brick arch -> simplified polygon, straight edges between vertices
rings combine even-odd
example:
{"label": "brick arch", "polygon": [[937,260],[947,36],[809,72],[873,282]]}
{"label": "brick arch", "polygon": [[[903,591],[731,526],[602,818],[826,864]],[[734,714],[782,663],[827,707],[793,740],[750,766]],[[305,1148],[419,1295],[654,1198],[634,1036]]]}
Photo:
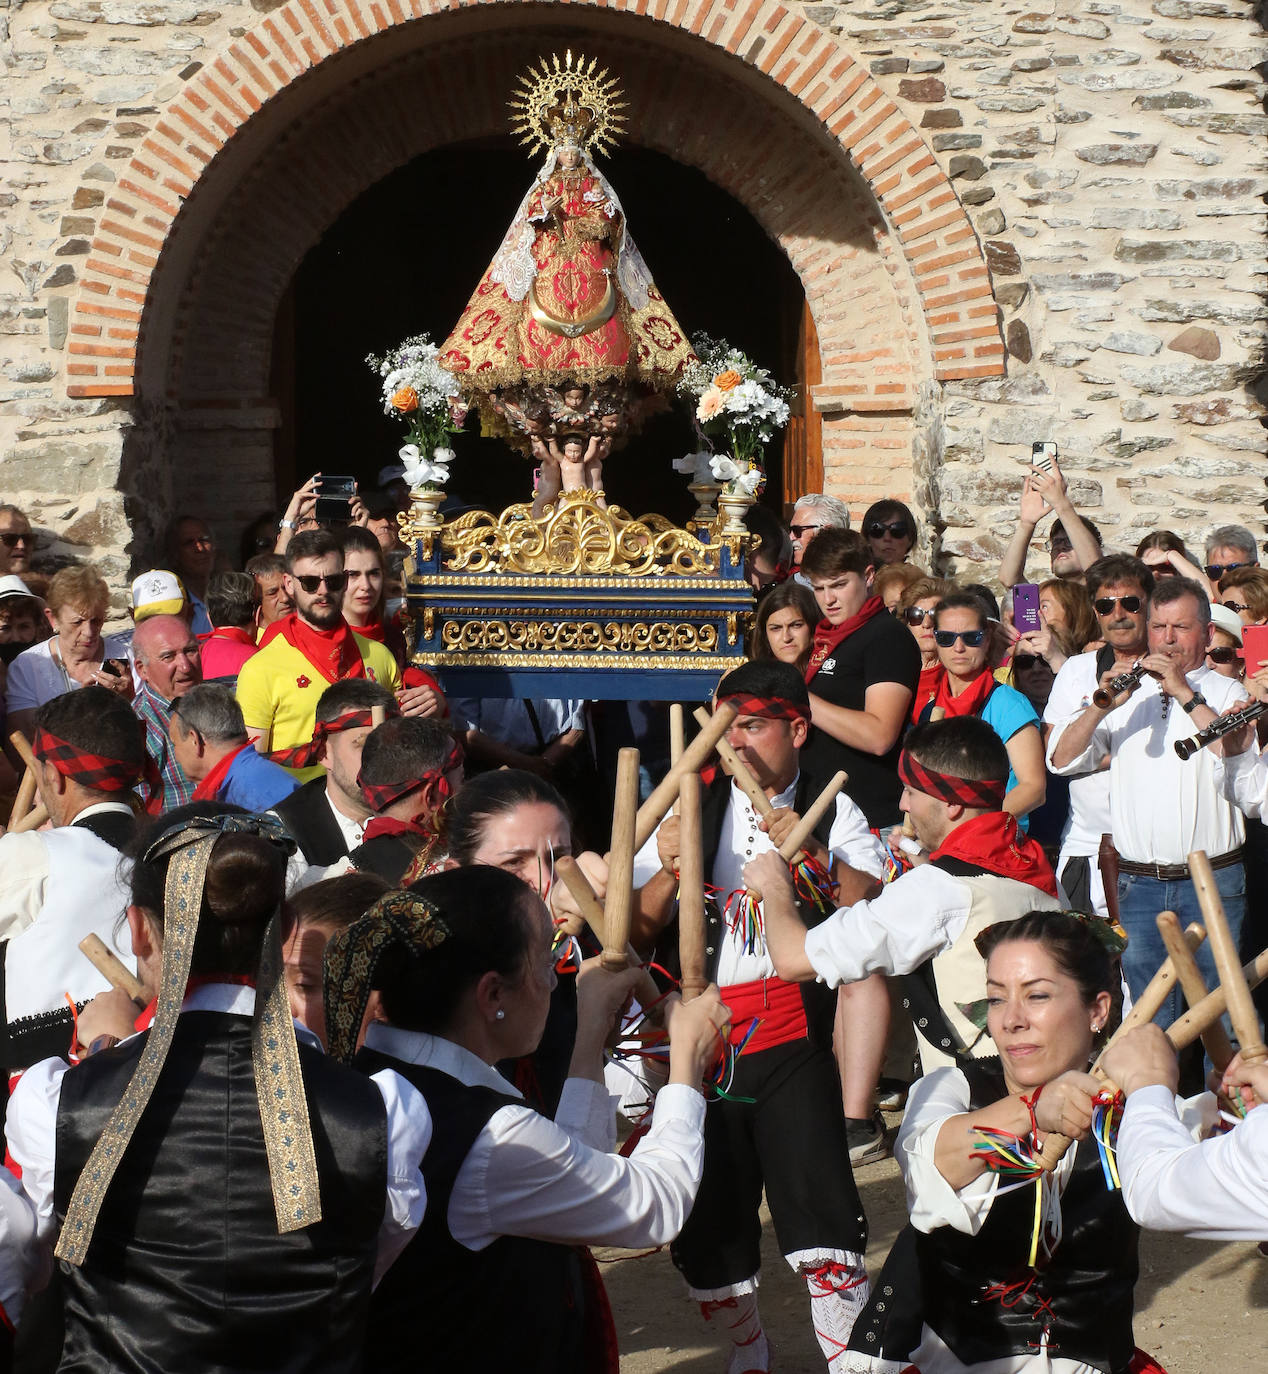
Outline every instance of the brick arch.
{"label": "brick arch", "polygon": [[[577,23],[625,18],[628,32],[650,42],[675,42],[734,74],[736,91],[755,90],[812,138],[834,146],[838,158],[865,183],[885,223],[876,240],[877,259],[899,293],[915,301],[902,330],[924,358],[888,381],[877,358],[858,348],[849,321],[857,306],[829,282],[838,244],[818,237],[811,185],[795,203],[772,206],[740,165],[749,146],[744,123],[730,151],[731,173],[721,155],[702,168],[725,186],[730,174],[737,194],[777,236],[802,277],[819,330],[826,368],[815,399],[826,411],[909,410],[922,377],[946,380],[1003,373],[1004,353],[987,265],[969,218],[920,134],[836,38],[774,0],[608,0],[578,0],[568,13]],[[219,162],[242,150],[268,114],[346,57],[366,53],[392,36],[414,38],[412,25],[482,16],[485,24],[505,24],[513,7],[516,21],[540,23],[543,7],[511,0],[470,7],[448,0],[291,0],[209,61],[167,106],[121,175],[102,212],[76,297],[68,345],[67,390],[74,397],[120,396],[161,403],[163,395],[140,396],[138,362],[146,347],[162,353],[169,342],[151,320],[179,221]]]}

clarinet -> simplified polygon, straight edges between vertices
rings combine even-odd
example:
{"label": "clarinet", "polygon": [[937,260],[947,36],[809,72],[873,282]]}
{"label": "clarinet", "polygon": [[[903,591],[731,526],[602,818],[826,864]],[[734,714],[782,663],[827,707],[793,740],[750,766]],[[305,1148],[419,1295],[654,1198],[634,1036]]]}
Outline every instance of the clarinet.
{"label": "clarinet", "polygon": [[1138,664],[1129,670],[1111,679],[1106,687],[1097,687],[1092,696],[1092,703],[1102,710],[1111,706],[1116,696],[1123,692],[1133,692],[1147,674],[1147,670]]}
{"label": "clarinet", "polygon": [[1268,703],[1256,701],[1244,708],[1219,717],[1191,738],[1174,741],[1175,752],[1183,760],[1187,760],[1205,746],[1249,724],[1268,712]]}

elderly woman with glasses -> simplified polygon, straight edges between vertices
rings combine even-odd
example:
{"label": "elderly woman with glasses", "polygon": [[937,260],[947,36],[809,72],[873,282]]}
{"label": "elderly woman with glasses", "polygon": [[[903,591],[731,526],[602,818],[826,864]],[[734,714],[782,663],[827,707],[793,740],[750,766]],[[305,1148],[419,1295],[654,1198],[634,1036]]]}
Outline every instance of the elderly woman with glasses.
{"label": "elderly woman with glasses", "polygon": [[1038,714],[1022,693],[996,680],[989,661],[989,628],[986,608],[975,595],[957,592],[940,601],[934,611],[934,638],[938,658],[945,674],[922,711],[922,718],[927,720],[935,709],[947,717],[970,715],[979,717],[997,733],[1009,754],[1010,769],[1003,809],[1016,816],[1023,831],[1028,813],[1043,803],[1046,793],[1046,778]]}

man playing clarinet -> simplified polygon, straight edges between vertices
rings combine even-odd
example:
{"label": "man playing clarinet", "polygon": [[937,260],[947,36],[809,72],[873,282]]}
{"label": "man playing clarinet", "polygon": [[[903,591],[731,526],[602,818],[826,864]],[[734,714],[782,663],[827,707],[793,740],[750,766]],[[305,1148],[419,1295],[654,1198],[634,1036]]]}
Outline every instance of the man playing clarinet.
{"label": "man playing clarinet", "polygon": [[[855,1317],[869,1295],[864,1259],[867,1227],[850,1166],[839,1084],[830,1046],[834,996],[804,998],[800,988],[777,977],[763,938],[760,903],[746,896],[741,870],[753,855],[777,848],[818,795],[823,784],[800,769],[800,752],[809,728],[810,703],[803,678],[788,664],[756,660],[727,675],[716,697],[739,708],[726,738],[775,810],[764,820],[736,781],[720,774],[704,791],[702,810],[704,872],[713,897],[706,927],[706,977],[719,984],[732,1016],[733,1074],[706,1111],[704,1176],[695,1206],[671,1253],[705,1319],[725,1329],[733,1345],[727,1374],[764,1374],[771,1360],[756,1303],[761,1228],[759,1210],[764,1187],[781,1250],[809,1287],[813,1325],[830,1370],[838,1370]],[[804,847],[816,862],[810,869],[824,888],[837,884],[845,902],[879,889],[884,853],[856,805],[840,792]],[[669,817],[635,857],[636,911],[632,934],[636,947],[651,946],[674,914],[680,844],[678,818]],[[803,920],[823,919],[809,896],[802,898]],[[837,898],[816,893],[828,912]]]}

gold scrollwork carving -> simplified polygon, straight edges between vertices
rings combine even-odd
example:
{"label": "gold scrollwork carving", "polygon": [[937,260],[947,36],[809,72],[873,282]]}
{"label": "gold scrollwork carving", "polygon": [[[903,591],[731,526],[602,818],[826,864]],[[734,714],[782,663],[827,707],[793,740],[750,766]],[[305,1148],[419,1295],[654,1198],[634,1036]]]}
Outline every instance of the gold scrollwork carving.
{"label": "gold scrollwork carving", "polygon": [[462,622],[447,619],[441,626],[441,640],[447,652],[489,651],[510,653],[557,652],[647,652],[669,654],[713,654],[717,651],[718,637],[716,626],[655,622],[539,621],[473,620]]}
{"label": "gold scrollwork carving", "polygon": [[443,550],[447,571],[534,574],[620,574],[637,577],[693,577],[718,572],[721,544],[704,541],[653,513],[636,520],[619,507],[599,508],[595,492],[580,490],[566,492],[541,518],[534,519],[529,504],[512,505],[498,516],[485,511],[468,511],[443,528]]}

